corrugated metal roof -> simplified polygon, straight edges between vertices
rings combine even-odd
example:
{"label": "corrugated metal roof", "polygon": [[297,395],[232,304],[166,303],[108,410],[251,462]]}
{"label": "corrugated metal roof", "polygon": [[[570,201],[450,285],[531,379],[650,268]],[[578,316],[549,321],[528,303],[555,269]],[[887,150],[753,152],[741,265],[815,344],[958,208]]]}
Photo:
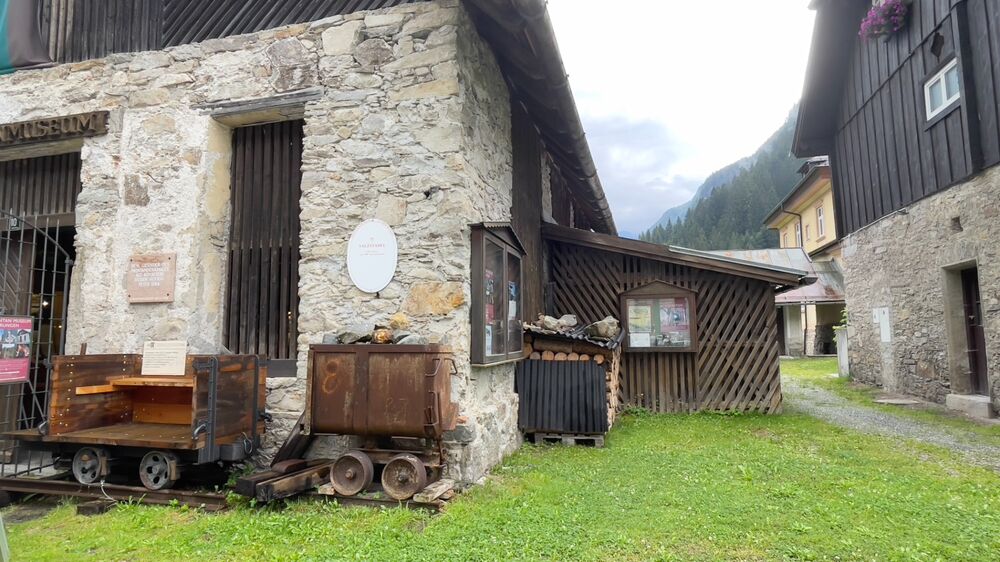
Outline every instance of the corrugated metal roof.
{"label": "corrugated metal roof", "polygon": [[844,302],[845,296],[843,277],[838,265],[832,261],[813,262],[802,248],[785,248],[781,249],[740,250],[713,251],[709,253],[724,257],[784,268],[806,271],[809,276],[817,278],[815,283],[776,295],[777,304],[795,304]]}
{"label": "corrugated metal roof", "polygon": [[544,329],[534,325],[525,323],[523,326],[526,331],[540,337],[570,341],[579,341],[588,343],[603,348],[611,350],[618,348],[622,343],[624,336],[624,330],[620,330],[617,336],[611,340],[591,338],[586,333],[587,326],[580,326],[568,332],[560,332]]}
{"label": "corrugated metal roof", "polygon": [[687,255],[705,257],[740,265],[752,266],[779,272],[802,276],[806,276],[810,273],[809,269],[792,265],[787,265],[760,260],[750,259],[736,255],[731,255],[718,252],[703,251],[671,245],[667,247],[674,252]]}

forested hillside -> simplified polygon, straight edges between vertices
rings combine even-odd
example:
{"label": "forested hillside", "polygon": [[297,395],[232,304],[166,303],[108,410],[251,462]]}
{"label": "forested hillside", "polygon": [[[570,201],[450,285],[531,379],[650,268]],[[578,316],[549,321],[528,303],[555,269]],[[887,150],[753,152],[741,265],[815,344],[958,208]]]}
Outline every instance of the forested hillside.
{"label": "forested hillside", "polygon": [[641,240],[705,250],[734,249],[756,249],[778,246],[777,235],[763,226],[762,221],[799,180],[797,172],[803,161],[790,155],[790,150],[795,128],[795,110],[786,122],[751,158],[753,163],[725,185],[718,187],[691,208],[684,219],[672,220],[654,227],[640,236]]}
{"label": "forested hillside", "polygon": [[712,174],[700,185],[692,199],[685,203],[667,210],[652,228],[685,219],[688,211],[701,200],[707,197],[717,188],[728,184],[742,172],[749,168],[754,162],[753,155],[728,165]]}

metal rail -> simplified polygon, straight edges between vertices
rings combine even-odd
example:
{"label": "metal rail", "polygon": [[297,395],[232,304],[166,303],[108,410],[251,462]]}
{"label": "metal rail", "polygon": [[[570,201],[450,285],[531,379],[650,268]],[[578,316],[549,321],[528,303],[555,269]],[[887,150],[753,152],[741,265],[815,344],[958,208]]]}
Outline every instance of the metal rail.
{"label": "metal rail", "polygon": [[203,509],[210,512],[221,511],[228,507],[225,494],[210,492],[201,492],[181,490],[165,490],[155,491],[140,487],[107,484],[99,485],[86,485],[71,481],[55,480],[41,480],[21,478],[0,478],[0,490],[9,492],[95,499],[102,499],[118,501],[132,501],[144,504],[159,505],[183,505]]}

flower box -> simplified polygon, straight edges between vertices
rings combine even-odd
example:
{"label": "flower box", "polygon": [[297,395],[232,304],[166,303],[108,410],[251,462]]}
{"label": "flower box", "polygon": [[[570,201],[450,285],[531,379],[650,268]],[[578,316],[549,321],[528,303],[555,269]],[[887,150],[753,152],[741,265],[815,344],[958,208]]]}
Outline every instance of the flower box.
{"label": "flower box", "polygon": [[911,0],[885,0],[873,6],[861,23],[859,34],[865,40],[881,37],[888,37],[900,31],[906,27],[911,9]]}

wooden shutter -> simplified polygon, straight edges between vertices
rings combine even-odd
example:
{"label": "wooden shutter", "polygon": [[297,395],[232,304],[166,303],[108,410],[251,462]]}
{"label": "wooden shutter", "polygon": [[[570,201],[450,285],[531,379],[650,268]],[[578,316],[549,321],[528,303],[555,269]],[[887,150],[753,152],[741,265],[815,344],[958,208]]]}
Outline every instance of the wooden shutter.
{"label": "wooden shutter", "polygon": [[[299,201],[301,193],[301,171],[303,120],[238,128],[234,131],[232,171],[232,214],[229,249],[229,272],[225,326],[225,341],[229,350],[242,354],[261,354],[273,359],[295,361],[297,341],[299,236]],[[283,365],[272,365],[270,375],[275,376]]]}
{"label": "wooden shutter", "polygon": [[17,216],[34,218],[47,217],[49,222],[37,226],[44,227],[74,224],[76,200],[81,190],[81,158],[78,152],[66,154],[0,162],[0,209]]}

